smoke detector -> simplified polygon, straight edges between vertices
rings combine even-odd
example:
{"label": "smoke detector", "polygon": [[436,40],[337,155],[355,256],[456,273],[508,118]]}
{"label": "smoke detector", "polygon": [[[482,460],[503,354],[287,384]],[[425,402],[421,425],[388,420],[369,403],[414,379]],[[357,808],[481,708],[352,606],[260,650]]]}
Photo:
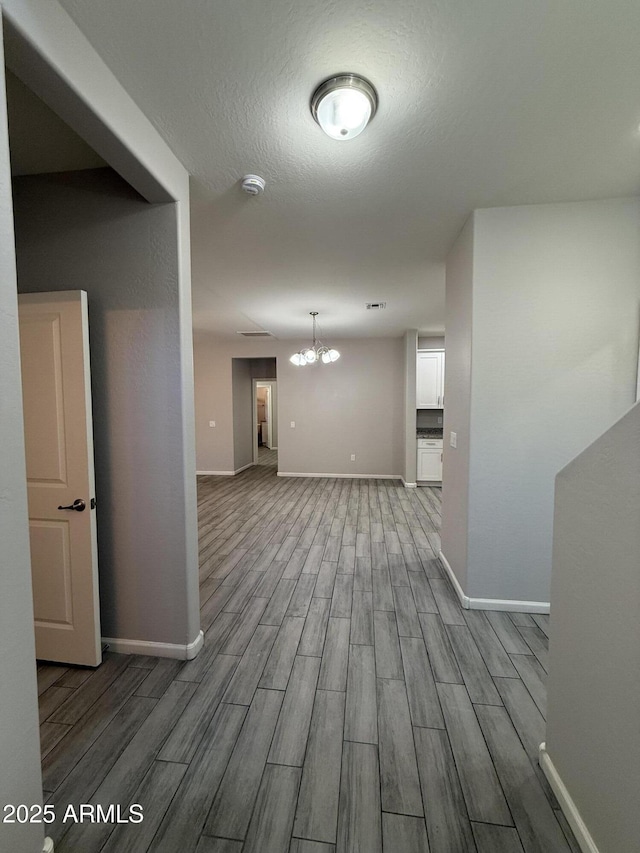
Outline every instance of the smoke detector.
{"label": "smoke detector", "polygon": [[259,195],[264,191],[266,184],[265,180],[260,176],[252,174],[248,174],[243,177],[241,185],[244,192],[250,195],[255,196]]}
{"label": "smoke detector", "polygon": [[381,310],[386,308],[386,302],[374,302],[372,303],[366,303],[366,310]]}

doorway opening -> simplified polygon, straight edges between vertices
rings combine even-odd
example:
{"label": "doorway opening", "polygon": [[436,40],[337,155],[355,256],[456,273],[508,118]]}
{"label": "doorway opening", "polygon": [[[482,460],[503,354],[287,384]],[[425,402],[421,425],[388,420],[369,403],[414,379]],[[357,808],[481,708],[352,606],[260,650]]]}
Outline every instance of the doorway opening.
{"label": "doorway opening", "polygon": [[232,357],[233,442],[233,469],[236,474],[253,465],[263,465],[273,469],[277,474],[278,460],[278,414],[276,357],[250,358]]}
{"label": "doorway opening", "polygon": [[[86,290],[60,274],[62,251],[56,240],[64,212],[51,203],[53,192],[72,194],[72,186],[81,192],[93,189],[110,170],[108,164],[18,77],[5,65],[5,69],[19,311],[19,327],[34,621],[36,657],[41,662],[98,667],[102,661],[93,429],[89,343],[88,299]],[[41,248],[44,238],[37,227],[42,218],[57,225],[47,229],[47,249]],[[93,185],[85,176],[97,179]]]}
{"label": "doorway opening", "polygon": [[[20,302],[36,299],[55,304],[41,317],[27,320],[20,305],[23,395],[31,543],[31,567],[38,660],[77,665],[99,665],[103,643],[113,651],[132,651],[132,642],[159,648],[150,654],[183,654],[182,614],[169,634],[164,634],[164,613],[174,605],[178,587],[189,601],[193,635],[197,619],[196,559],[189,564],[191,586],[177,578],[188,562],[176,559],[172,549],[186,547],[186,503],[182,514],[159,497],[179,485],[182,468],[181,434],[183,413],[174,390],[181,385],[179,326],[164,321],[179,314],[175,290],[179,265],[178,206],[162,199],[150,201],[96,153],[79,129],[77,133],[17,75],[6,69],[17,286]],[[82,334],[67,336],[69,324],[61,319],[60,292],[85,292]],[[82,414],[71,415],[71,404],[85,400],[85,392],[69,384],[73,366],[88,365],[91,350],[91,378],[80,376],[99,416],[92,420],[87,400]],[[94,615],[91,642],[71,649],[69,639],[90,609]],[[84,455],[91,479],[76,477],[75,457],[89,440],[92,425],[96,443]],[[151,578],[167,578],[143,609],[134,603]],[[135,514],[136,524],[146,529],[150,539],[141,549],[139,532],[130,523]],[[144,481],[149,493],[140,507],[138,482]],[[162,253],[150,252],[149,245],[163,245]]]}
{"label": "doorway opening", "polygon": [[277,380],[253,380],[254,443],[253,458],[254,464],[277,468],[278,461],[277,416]]}

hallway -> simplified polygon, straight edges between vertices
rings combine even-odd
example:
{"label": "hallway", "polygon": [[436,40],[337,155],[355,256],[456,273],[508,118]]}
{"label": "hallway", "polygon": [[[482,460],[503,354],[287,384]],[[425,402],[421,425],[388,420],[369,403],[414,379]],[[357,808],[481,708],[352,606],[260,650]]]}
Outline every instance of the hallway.
{"label": "hallway", "polygon": [[545,682],[548,617],[461,610],[435,556],[439,549],[440,491],[435,489],[405,490],[397,481],[277,478],[274,467],[259,464],[233,478],[199,477],[202,629],[206,632],[204,651],[191,663],[110,654],[97,672],[42,665],[40,669],[44,785],[60,816],[68,803],[142,803],[146,819],[138,825],[58,824],[48,828],[58,851],[117,851],[179,853],[382,851],[389,853],[498,853],[574,851],[578,850],[537,766],[537,747],[544,738]]}

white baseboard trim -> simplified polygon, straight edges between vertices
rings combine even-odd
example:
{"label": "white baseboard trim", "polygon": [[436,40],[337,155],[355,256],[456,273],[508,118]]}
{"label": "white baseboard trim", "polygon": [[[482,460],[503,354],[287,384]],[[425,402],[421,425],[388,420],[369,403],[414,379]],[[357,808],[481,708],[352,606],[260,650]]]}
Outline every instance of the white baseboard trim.
{"label": "white baseboard trim", "polygon": [[406,482],[404,478],[400,477],[402,478],[400,478],[405,488],[408,488],[413,489],[417,488],[417,482]]}
{"label": "white baseboard trim", "polygon": [[252,466],[257,463],[251,462],[239,468],[234,470],[220,471],[213,471],[197,470],[196,473],[197,476],[233,476]]}
{"label": "white baseboard trim", "polygon": [[278,471],[277,475],[282,477],[323,478],[335,478],[358,479],[392,479],[403,480],[400,475],[365,474],[323,473],[312,473],[290,472],[284,472]]}
{"label": "white baseboard trim", "polygon": [[470,609],[470,600],[464,593],[456,576],[441,550],[439,553],[439,558],[460,601],[461,605],[464,609]]}
{"label": "white baseboard trim", "polygon": [[472,609],[519,612],[546,614],[550,614],[550,603],[521,600],[510,600],[473,598],[469,598],[469,609]]}
{"label": "white baseboard trim", "polygon": [[536,613],[542,613],[546,614],[550,612],[550,603],[521,600],[511,600],[476,598],[470,597],[465,594],[454,572],[441,550],[439,556],[445,570],[464,609],[471,609]]}
{"label": "white baseboard trim", "polygon": [[546,749],[546,743],[542,742],[539,748],[539,764],[552,789],[577,841],[582,853],[600,853],[572,798],[562,780]]}
{"label": "white baseboard trim", "polygon": [[53,853],[54,849],[54,844],[53,840],[49,837],[45,837],[43,846],[42,853]]}
{"label": "white baseboard trim", "polygon": [[195,640],[187,645],[117,638],[102,637],[102,644],[108,644],[111,651],[126,654],[137,654],[149,656],[154,656],[184,660],[190,660],[196,657],[203,645],[204,639],[204,632],[200,630]]}

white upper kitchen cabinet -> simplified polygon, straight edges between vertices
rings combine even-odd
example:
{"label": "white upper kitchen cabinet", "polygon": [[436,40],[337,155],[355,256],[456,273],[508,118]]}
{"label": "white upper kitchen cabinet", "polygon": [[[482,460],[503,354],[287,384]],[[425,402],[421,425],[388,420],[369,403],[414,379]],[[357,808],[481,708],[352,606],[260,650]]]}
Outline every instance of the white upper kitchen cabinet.
{"label": "white upper kitchen cabinet", "polygon": [[445,354],[444,350],[417,350],[417,378],[416,409],[432,408],[440,409],[444,407],[444,382]]}

